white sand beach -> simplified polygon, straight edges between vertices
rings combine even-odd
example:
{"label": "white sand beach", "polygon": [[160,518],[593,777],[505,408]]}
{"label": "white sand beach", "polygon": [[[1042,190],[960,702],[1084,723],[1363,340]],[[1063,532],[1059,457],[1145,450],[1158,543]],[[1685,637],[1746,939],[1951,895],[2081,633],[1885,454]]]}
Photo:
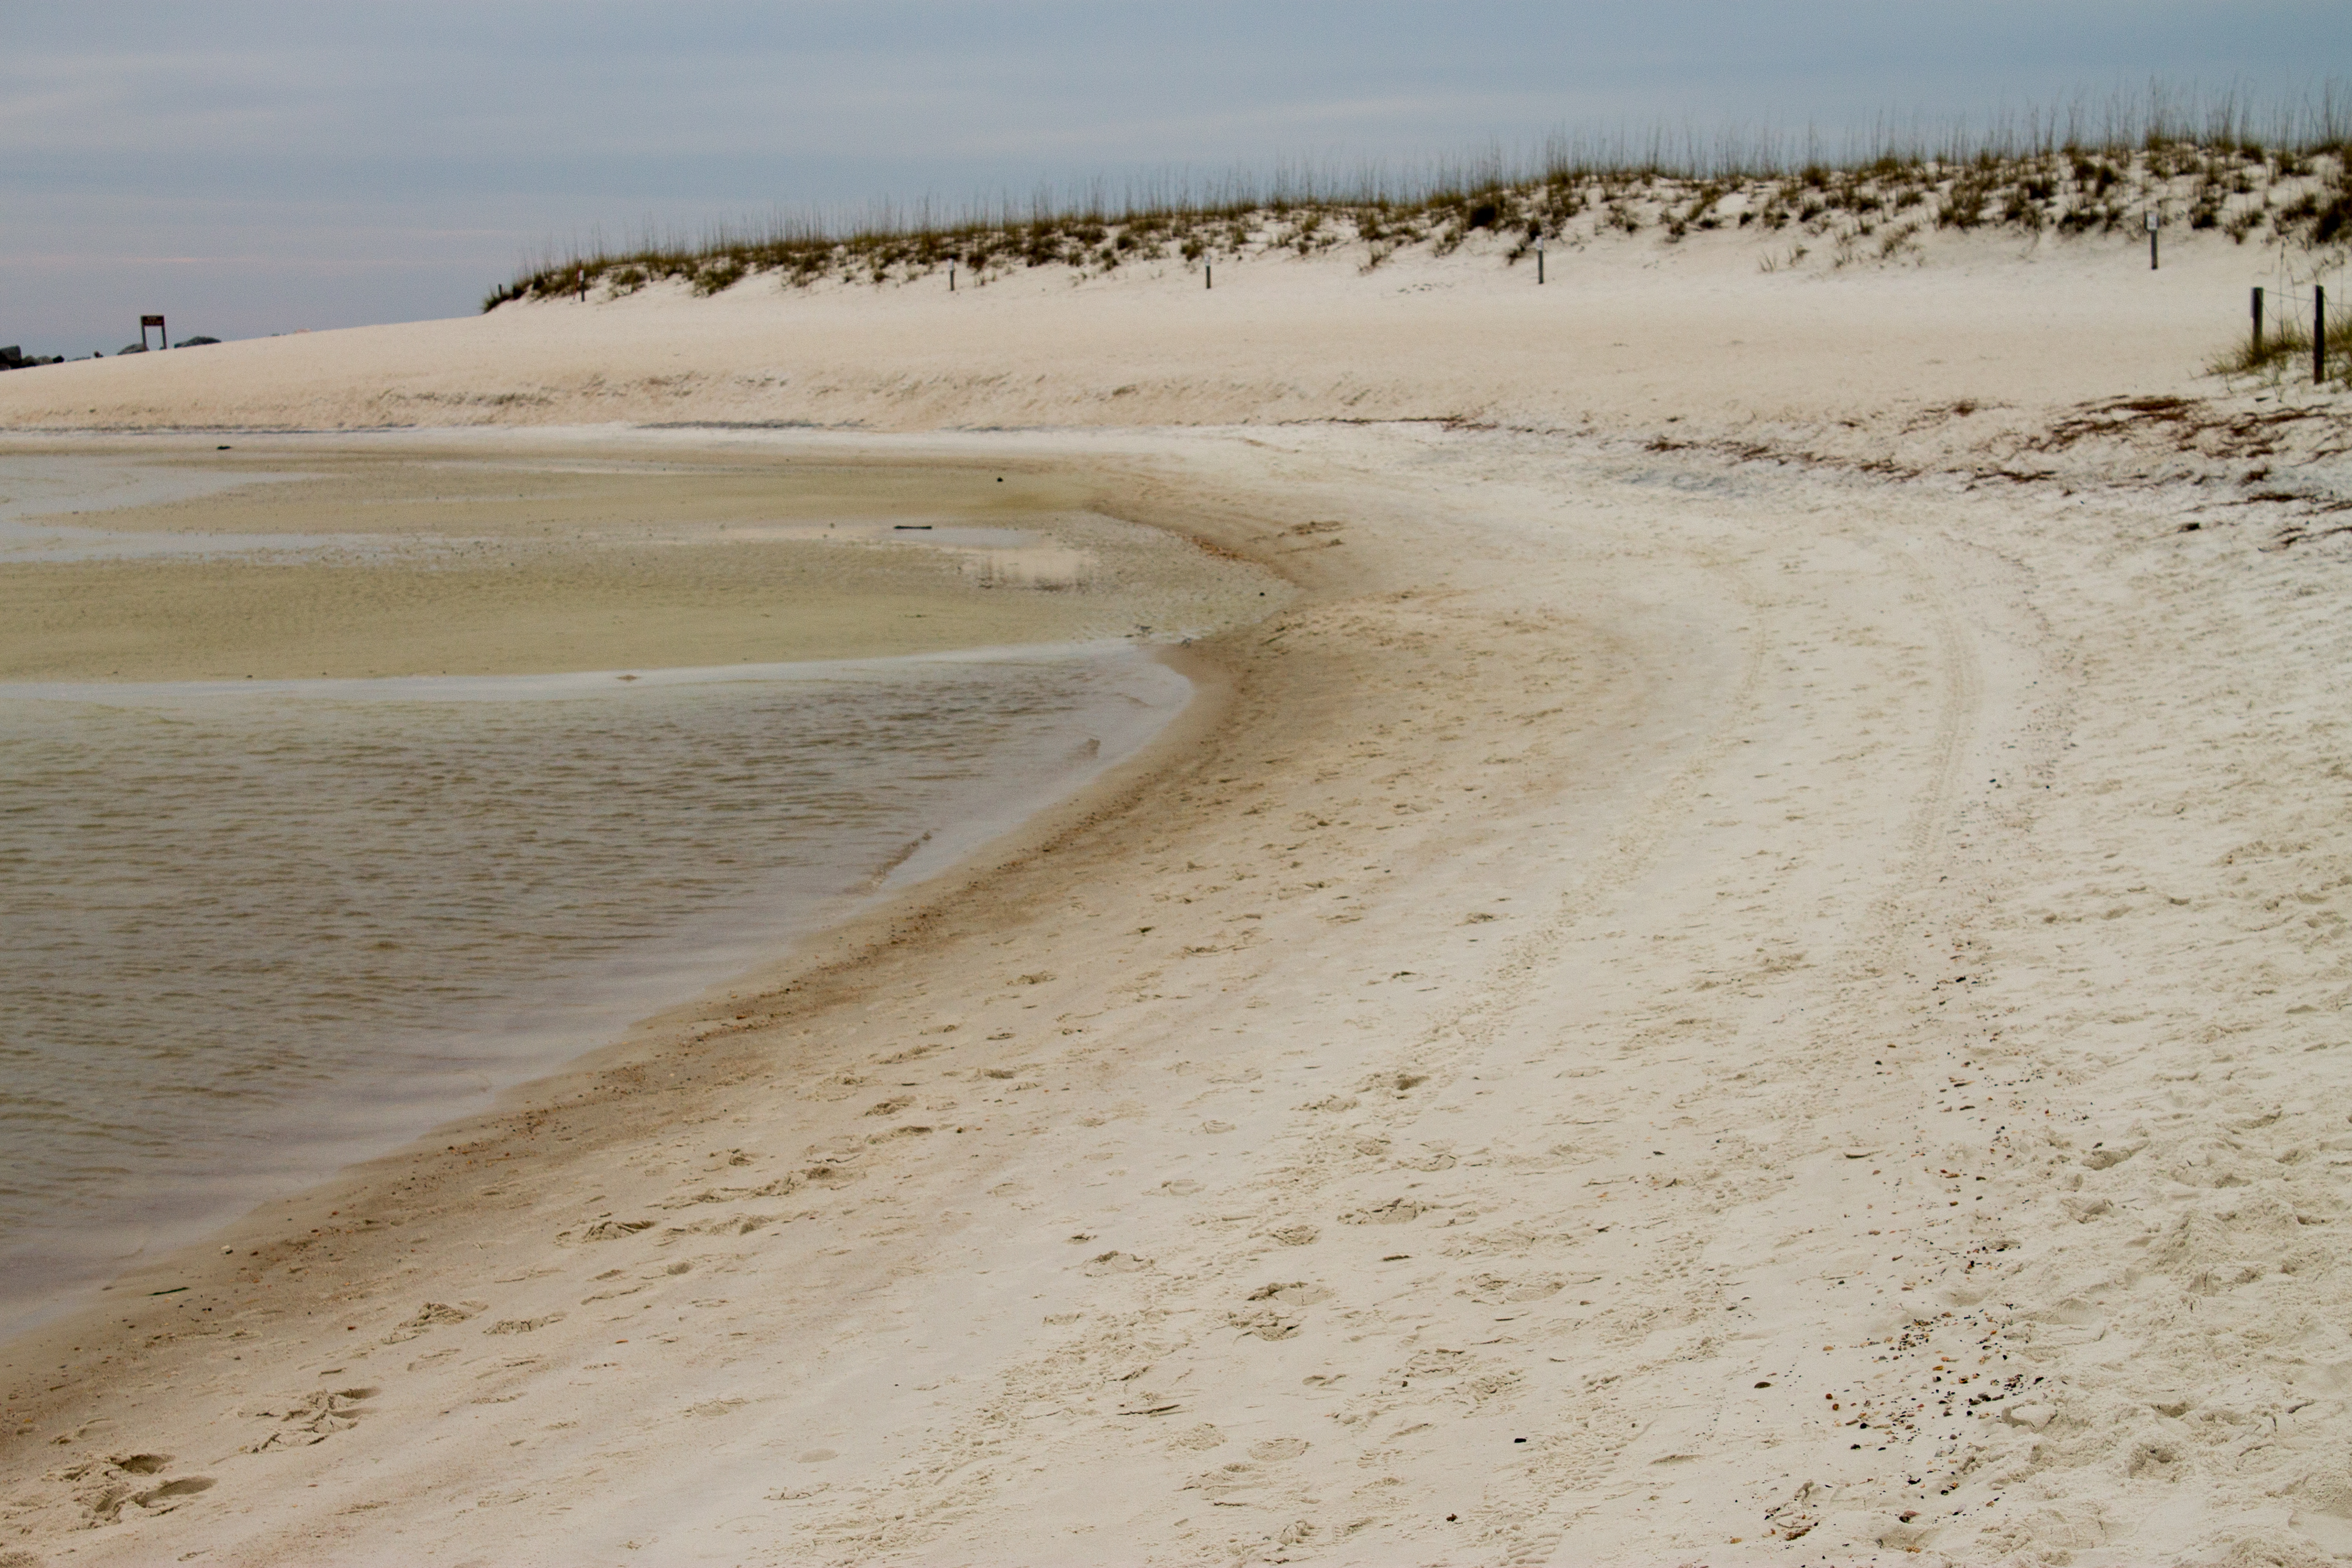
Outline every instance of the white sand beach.
{"label": "white sand beach", "polygon": [[1082,281],[1054,267],[970,287],[827,285],[508,305],[484,317],[252,342],[0,375],[0,461],[12,443],[336,444],[1006,465],[1291,585],[1265,619],[1164,650],[1201,695],[1147,752],[960,867],[500,1105],[121,1278],[95,1307],[6,1342],[0,1563],[2330,1563],[2352,1555],[2352,1218],[2338,1169],[2352,1158],[2352,825],[2344,813],[2352,422],[2344,394],[2209,377],[2272,259],[2218,233],[2182,234],[2152,273],[2138,238],[1934,235],[1899,262],[1764,268],[1778,241],[1731,233],[1556,249],[1545,285],[1476,242],[1444,258],[1260,257],[1200,274],[1174,261]]}

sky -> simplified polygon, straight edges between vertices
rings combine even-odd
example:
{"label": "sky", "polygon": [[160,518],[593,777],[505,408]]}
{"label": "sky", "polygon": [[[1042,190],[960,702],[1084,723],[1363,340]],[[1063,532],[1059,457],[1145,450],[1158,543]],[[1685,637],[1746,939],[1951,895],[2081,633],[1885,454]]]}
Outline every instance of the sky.
{"label": "sky", "polygon": [[1307,165],[1407,173],[1490,148],[1531,149],[1552,132],[1844,134],[1883,119],[1933,128],[2065,101],[2144,96],[2150,83],[2288,103],[2352,80],[2352,34],[2340,0],[1204,0],[1149,4],[1118,0],[0,0],[0,344],[74,356],[133,342],[141,313],[166,313],[173,335],[241,336],[466,314],[531,259],[572,247],[812,210],[856,213],[881,200],[947,210],[1100,180],[1114,197],[1136,176]]}

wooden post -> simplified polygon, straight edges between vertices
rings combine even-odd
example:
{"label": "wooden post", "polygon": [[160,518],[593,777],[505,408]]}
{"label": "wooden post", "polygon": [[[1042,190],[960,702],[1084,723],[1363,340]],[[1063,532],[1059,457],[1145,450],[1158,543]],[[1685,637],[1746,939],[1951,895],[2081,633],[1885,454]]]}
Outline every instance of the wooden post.
{"label": "wooden post", "polygon": [[2158,212],[2151,208],[2147,215],[2146,223],[2150,249],[2150,267],[2152,271],[2158,269],[2158,236],[2160,218]]}
{"label": "wooden post", "polygon": [[577,271],[576,279],[579,300],[583,302],[586,301],[588,295],[588,283],[583,267]]}
{"label": "wooden post", "polygon": [[2264,302],[2264,291],[2263,286],[2254,286],[2252,290],[2252,357],[2259,362],[2263,345]]}
{"label": "wooden post", "polygon": [[1540,287],[1545,282],[1544,259],[1544,246],[1542,238],[1539,235],[1537,239],[1535,247],[1538,265],[1538,282]]}
{"label": "wooden post", "polygon": [[1204,259],[1204,289],[1213,289],[1213,264]]}
{"label": "wooden post", "polygon": [[2326,353],[2326,295],[2324,288],[2315,283],[2315,306],[2313,333],[2313,363],[2315,384],[2325,383]]}
{"label": "wooden post", "polygon": [[954,263],[950,262],[949,268],[950,289],[951,293],[956,292],[956,268]]}

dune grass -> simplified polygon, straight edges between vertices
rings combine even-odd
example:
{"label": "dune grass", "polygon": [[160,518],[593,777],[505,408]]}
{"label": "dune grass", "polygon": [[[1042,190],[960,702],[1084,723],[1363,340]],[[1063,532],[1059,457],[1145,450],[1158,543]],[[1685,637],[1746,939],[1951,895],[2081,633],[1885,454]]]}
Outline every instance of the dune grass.
{"label": "dune grass", "polygon": [[[2252,375],[2271,383],[2309,379],[2312,358],[2312,322],[2291,314],[2288,320],[2267,322],[2262,342],[2257,346],[2250,333],[2232,349],[2210,362],[2207,369],[2215,374]],[[2352,309],[2330,309],[2326,325],[2326,369],[2328,380],[2352,388]]]}
{"label": "dune grass", "polygon": [[1057,266],[1097,276],[1140,262],[1349,252],[1369,271],[1409,247],[1444,256],[1475,240],[1517,265],[1541,238],[1572,247],[1608,234],[1651,235],[1665,245],[1720,228],[1788,237],[1788,248],[1766,255],[1765,268],[1903,263],[1933,230],[1990,230],[2065,237],[2136,227],[2152,205],[2171,224],[2221,231],[2234,240],[2332,247],[2352,245],[2352,97],[2332,85],[2315,98],[2259,112],[2236,94],[2203,99],[2153,87],[2143,100],[2074,104],[1932,134],[1880,125],[1832,155],[1810,134],[1801,142],[1768,134],[1562,135],[1516,162],[1497,152],[1401,176],[1375,167],[1339,176],[1298,167],[1197,182],[1177,175],[1139,180],[1112,202],[1099,183],[1072,196],[1040,188],[1024,203],[977,204],[954,217],[883,205],[846,218],[809,212],[614,248],[593,245],[548,252],[484,300],[485,311],[520,299],[622,297],[663,280],[712,295],[760,275],[789,287],[915,281],[953,267],[973,287],[1024,268]]}

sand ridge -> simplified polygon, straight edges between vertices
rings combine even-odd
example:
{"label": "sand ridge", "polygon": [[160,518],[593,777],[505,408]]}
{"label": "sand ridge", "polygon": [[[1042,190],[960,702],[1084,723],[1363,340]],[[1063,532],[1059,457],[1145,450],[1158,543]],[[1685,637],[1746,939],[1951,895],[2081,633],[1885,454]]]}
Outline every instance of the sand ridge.
{"label": "sand ridge", "polygon": [[2136,236],[1927,231],[1902,260],[1769,270],[1790,248],[1786,237],[1731,228],[1669,243],[1653,235],[1597,242],[1556,257],[1545,285],[1507,258],[1511,237],[1476,237],[1444,258],[1413,252],[1370,268],[1362,249],[1219,263],[1214,290],[1176,260],[1138,265],[1104,279],[1042,266],[950,295],[942,279],[790,289],[757,275],[709,300],[667,284],[616,299],[520,302],[478,317],[306,334],[122,360],[77,362],[0,376],[0,428],[62,430],[444,427],[632,424],[884,431],[1433,419],[1653,435],[1670,420],[1718,428],[1910,416],[1965,401],[1995,410],[2179,391],[2246,331],[2247,287],[2307,274],[2328,258],[2190,230],[2168,242],[2162,269],[2151,273]]}
{"label": "sand ridge", "polygon": [[1297,596],[1267,621],[1180,650],[1222,689],[1191,726],[1090,795],[895,908],[438,1139],[115,1286],[130,1308],[8,1346],[10,1528],[37,1560],[282,1562],[1917,1561],[2322,1563],[2352,1550],[2339,1314],[2347,1075],[2338,707],[2344,416],[2323,402],[2234,435],[2275,408],[2181,374],[1993,411],[1851,411],[1774,428],[1616,411],[1628,431],[1353,426],[936,437],[938,450],[1051,451],[1094,474],[1101,506],[1284,573]]}

